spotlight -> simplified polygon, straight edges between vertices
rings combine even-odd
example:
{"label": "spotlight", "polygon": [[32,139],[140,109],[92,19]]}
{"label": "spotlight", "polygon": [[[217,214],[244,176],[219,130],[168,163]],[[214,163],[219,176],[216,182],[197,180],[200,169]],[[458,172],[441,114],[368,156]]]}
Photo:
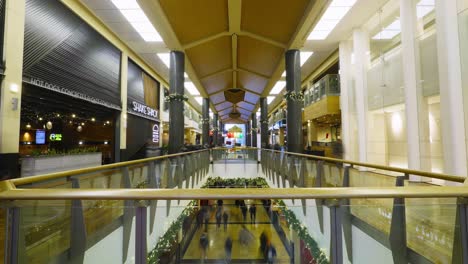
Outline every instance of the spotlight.
{"label": "spotlight", "polygon": [[108,141],[105,141],[104,144],[107,145],[108,143]]}
{"label": "spotlight", "polygon": [[90,119],[92,120],[90,121],[95,122],[95,118],[94,117]]}
{"label": "spotlight", "polygon": [[86,125],[84,124],[86,123],[81,123],[82,126]]}
{"label": "spotlight", "polygon": [[110,124],[110,121],[106,121],[106,124]]}
{"label": "spotlight", "polygon": [[42,121],[44,119],[41,117],[39,117],[39,121]]}
{"label": "spotlight", "polygon": [[26,126],[27,129],[30,129],[31,127],[32,126],[28,123]]}
{"label": "spotlight", "polygon": [[60,117],[60,114],[55,115],[58,117]]}
{"label": "spotlight", "polygon": [[79,141],[79,145],[82,145],[83,143],[83,141]]}
{"label": "spotlight", "polygon": [[72,118],[75,118],[77,116],[74,114],[72,114]]}

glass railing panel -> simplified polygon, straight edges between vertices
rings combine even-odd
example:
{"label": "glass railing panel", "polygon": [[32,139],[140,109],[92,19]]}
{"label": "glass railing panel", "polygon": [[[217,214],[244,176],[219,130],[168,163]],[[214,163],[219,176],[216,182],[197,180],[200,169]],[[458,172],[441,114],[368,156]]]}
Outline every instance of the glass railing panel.
{"label": "glass railing panel", "polygon": [[306,159],[305,164],[306,164],[305,175],[305,186],[308,187],[314,187],[316,186],[317,166],[317,161],[310,159]]}
{"label": "glass railing panel", "polygon": [[429,198],[427,199],[405,199],[406,207],[406,234],[408,247],[417,253],[423,256],[430,261],[434,263],[452,263],[452,257],[454,241],[454,234],[456,223],[456,198]]}
{"label": "glass railing panel", "polygon": [[343,170],[341,166],[341,165],[334,164],[330,163],[324,163],[323,166],[323,173],[322,178],[323,182],[322,183],[322,187],[341,187],[343,183]]}
{"label": "glass railing panel", "polygon": [[[358,217],[372,226],[389,235],[390,229],[393,201],[390,199],[351,199],[352,211],[351,209],[352,214]],[[360,171],[351,167],[349,170],[350,176],[350,187],[392,187],[396,186],[396,177],[381,174],[369,171]],[[367,205],[365,206],[359,206],[361,205]]]}
{"label": "glass railing panel", "polygon": [[138,164],[140,165],[129,166],[128,168],[131,185],[132,188],[139,188],[144,187],[147,185],[148,181],[148,167],[149,167],[148,163]]}

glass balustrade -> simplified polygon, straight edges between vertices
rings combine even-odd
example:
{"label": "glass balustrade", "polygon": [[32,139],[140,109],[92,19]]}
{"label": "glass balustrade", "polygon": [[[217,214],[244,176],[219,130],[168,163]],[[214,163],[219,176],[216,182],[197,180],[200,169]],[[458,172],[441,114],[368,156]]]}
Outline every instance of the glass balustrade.
{"label": "glass balustrade", "polygon": [[[276,263],[461,263],[465,254],[467,205],[461,197],[468,196],[466,187],[443,187],[409,181],[408,172],[403,169],[353,163],[334,159],[252,148],[214,149],[126,163],[124,167],[116,164],[59,175],[49,175],[10,181],[19,190],[25,190],[29,193],[68,190],[84,190],[86,199],[76,200],[63,199],[41,200],[30,199],[9,201],[2,193],[12,189],[6,185],[0,185],[0,234],[1,256],[5,263],[159,263],[193,263],[205,259],[209,262],[225,261],[230,256],[233,262],[266,262],[267,258],[274,257]],[[226,177],[228,171],[240,168],[235,161],[252,162],[251,166],[257,166],[256,177],[247,177],[242,172],[235,178]],[[426,176],[440,177],[462,183],[464,178],[454,176],[422,173]],[[215,165],[224,163],[226,176],[215,174]],[[130,198],[118,196],[122,189],[136,190]],[[151,194],[167,189],[171,191],[148,198]],[[108,194],[97,194],[103,190],[110,190]],[[425,193],[421,198],[410,196]],[[201,187],[203,192],[196,192]]]}

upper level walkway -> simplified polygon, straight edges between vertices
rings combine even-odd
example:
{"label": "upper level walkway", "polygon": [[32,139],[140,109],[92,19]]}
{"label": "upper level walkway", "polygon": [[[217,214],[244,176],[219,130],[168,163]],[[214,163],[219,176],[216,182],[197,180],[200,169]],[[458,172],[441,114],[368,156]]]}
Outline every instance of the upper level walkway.
{"label": "upper level walkway", "polygon": [[[275,263],[386,263],[468,263],[467,204],[468,190],[465,177],[409,170],[300,154],[253,148],[227,149],[219,148],[164,156],[0,182],[0,256],[4,263],[199,263],[204,253],[200,241],[203,233],[208,236],[204,263],[223,263],[226,257],[225,244],[228,237],[232,238],[232,263],[264,263],[268,253],[262,245],[272,244],[276,250]],[[438,186],[424,182],[431,177],[449,182],[449,186]],[[408,181],[416,176],[422,177],[423,181]],[[228,216],[224,230],[224,212]]]}

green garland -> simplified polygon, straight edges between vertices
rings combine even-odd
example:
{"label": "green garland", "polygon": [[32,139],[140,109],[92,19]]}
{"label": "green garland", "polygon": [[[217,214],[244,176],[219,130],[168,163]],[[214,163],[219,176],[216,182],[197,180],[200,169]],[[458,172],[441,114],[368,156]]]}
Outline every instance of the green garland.
{"label": "green garland", "polygon": [[328,264],[330,263],[326,255],[319,247],[317,243],[311,236],[308,231],[307,227],[301,224],[299,220],[298,220],[293,212],[287,208],[283,200],[278,200],[276,204],[280,205],[289,227],[295,231],[298,234],[299,238],[303,240],[306,246],[310,251],[317,264]]}
{"label": "green garland", "polygon": [[180,101],[187,101],[188,99],[189,98],[185,95],[183,94],[173,93],[175,94],[171,94],[165,97],[165,102]]}
{"label": "green garland", "polygon": [[298,101],[304,101],[304,94],[303,96],[302,92],[288,91],[284,94],[284,98],[287,100]]}
{"label": "green garland", "polygon": [[188,217],[193,214],[195,206],[196,205],[195,201],[191,201],[187,206],[182,212],[177,219],[172,222],[168,229],[164,234],[158,241],[154,249],[149,252],[147,259],[148,264],[158,264],[161,256],[163,253],[168,252],[173,248],[173,246],[177,244],[177,236],[181,228],[186,217]]}

